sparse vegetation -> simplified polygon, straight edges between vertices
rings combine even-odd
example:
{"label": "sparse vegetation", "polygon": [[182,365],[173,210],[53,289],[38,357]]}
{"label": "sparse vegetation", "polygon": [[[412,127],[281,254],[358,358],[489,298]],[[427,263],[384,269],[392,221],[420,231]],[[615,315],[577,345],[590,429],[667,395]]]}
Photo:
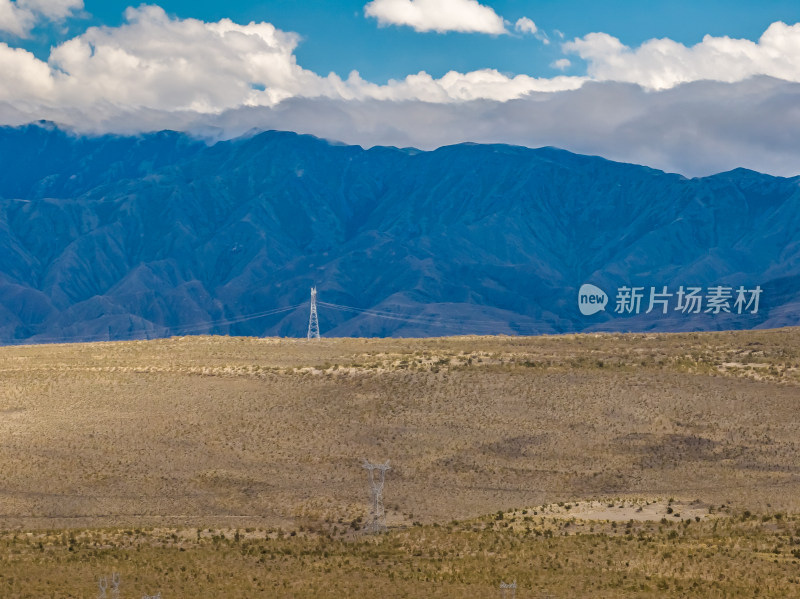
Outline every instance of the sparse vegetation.
{"label": "sparse vegetation", "polygon": [[[800,329],[657,335],[576,335],[529,338],[467,337],[417,340],[349,339],[320,341],[197,337],[153,341],[0,348],[0,537],[0,596],[90,597],[97,573],[119,569],[132,588],[161,589],[166,597],[216,596],[351,597],[368,588],[408,597],[490,597],[498,580],[516,578],[522,587],[565,596],[753,596],[799,596],[800,486],[796,417],[800,395]],[[361,536],[368,495],[360,458],[393,460],[385,491],[389,535],[371,539]]]}
{"label": "sparse vegetation", "polygon": [[237,538],[234,530],[146,529],[137,533],[129,529],[74,530],[67,539],[62,531],[8,532],[0,536],[0,584],[6,597],[29,598],[46,596],[83,598],[96,595],[96,573],[113,569],[122,573],[122,589],[161,588],[164,597],[198,597],[243,598],[255,596],[340,599],[375,593],[386,596],[470,598],[495,595],[499,579],[516,579],[522,595],[629,597],[788,597],[800,594],[797,542],[793,531],[800,523],[796,516],[777,527],[724,514],[675,529],[650,521],[632,521],[623,528],[607,521],[561,520],[556,516],[528,524],[501,526],[511,520],[508,513],[501,521],[492,516],[450,523],[447,527],[429,525],[396,529],[377,537],[344,537],[321,534],[282,536],[273,531],[256,529]]}

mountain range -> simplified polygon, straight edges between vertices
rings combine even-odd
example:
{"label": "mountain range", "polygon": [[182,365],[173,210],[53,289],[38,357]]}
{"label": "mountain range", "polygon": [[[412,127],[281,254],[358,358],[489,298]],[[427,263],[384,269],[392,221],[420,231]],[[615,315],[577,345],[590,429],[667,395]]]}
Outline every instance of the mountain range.
{"label": "mountain range", "polygon": [[[348,146],[289,132],[269,131],[211,144],[174,131],[134,136],[77,136],[47,122],[0,130],[0,343],[146,338],[199,333],[306,336],[311,286],[318,288],[320,328],[324,336],[429,336],[459,334],[536,334],[593,331],[672,331],[759,328],[800,324],[800,177],[781,178],[741,169],[698,179],[555,149],[465,143],[425,152],[409,148]],[[579,289],[590,283],[604,309],[585,314],[579,303]],[[700,303],[686,307],[691,293]],[[625,299],[640,296],[639,307]]]}

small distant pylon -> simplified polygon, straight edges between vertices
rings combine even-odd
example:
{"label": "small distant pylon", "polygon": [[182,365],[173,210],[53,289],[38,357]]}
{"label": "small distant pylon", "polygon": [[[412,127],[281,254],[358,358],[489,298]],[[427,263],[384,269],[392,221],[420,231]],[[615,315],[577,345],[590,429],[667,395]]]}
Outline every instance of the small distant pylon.
{"label": "small distant pylon", "polygon": [[506,583],[501,581],[500,585],[501,593],[501,597],[504,599],[509,597],[508,592],[510,595],[510,599],[515,599],[516,595],[516,591],[517,587],[516,580],[511,583]]}
{"label": "small distant pylon", "polygon": [[[376,533],[386,530],[385,515],[383,500],[383,490],[385,479],[385,474],[390,468],[388,459],[384,464],[373,464],[364,458],[363,463],[363,468],[369,471],[369,478],[371,498],[371,508],[370,519],[366,524],[366,530]],[[376,469],[379,473],[376,477],[375,473]]]}
{"label": "small distant pylon", "polygon": [[311,287],[310,313],[307,339],[319,339],[320,337],[317,309],[317,304],[316,300],[317,292],[316,287]]}
{"label": "small distant pylon", "polygon": [[[110,580],[111,586],[111,595],[112,599],[120,599],[120,592],[119,588],[120,584],[120,574],[116,572],[113,572]],[[107,599],[106,591],[109,589],[109,579],[106,575],[99,579],[98,583],[100,592],[97,599]]]}
{"label": "small distant pylon", "polygon": [[120,592],[119,588],[121,580],[119,572],[112,572],[111,583],[112,587],[111,592],[112,599],[120,599]]}

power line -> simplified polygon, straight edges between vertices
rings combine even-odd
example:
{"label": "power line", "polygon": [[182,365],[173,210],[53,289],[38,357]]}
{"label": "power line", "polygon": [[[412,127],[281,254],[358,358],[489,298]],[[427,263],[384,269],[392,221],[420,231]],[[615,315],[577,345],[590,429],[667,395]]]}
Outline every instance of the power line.
{"label": "power line", "polygon": [[432,315],[401,316],[394,313],[380,311],[368,308],[360,308],[319,301],[318,305],[337,310],[372,316],[385,319],[394,320],[416,324],[461,330],[471,327],[480,326],[492,327],[496,328],[503,321],[495,320],[474,320],[460,319],[457,321],[449,321],[441,317]]}
{"label": "power line", "polygon": [[[304,306],[306,302],[295,305],[247,314],[232,318],[201,322],[188,325],[178,325],[170,327],[153,323],[159,331],[158,337],[163,337],[168,335],[187,334],[214,327],[230,325],[257,319],[294,310]],[[31,339],[8,340],[5,345],[20,345],[25,344],[85,342],[102,341],[108,341],[108,334],[98,334],[96,335],[85,335],[38,337]],[[145,330],[133,331],[132,336],[146,334]]]}
{"label": "power line", "polygon": [[[307,338],[319,338],[319,327],[318,306],[335,310],[428,327],[433,327],[460,332],[470,330],[480,333],[477,329],[488,329],[485,333],[496,334],[499,325],[508,325],[501,320],[448,319],[440,316],[423,314],[407,315],[369,308],[362,308],[320,301],[316,297],[316,287],[312,288]],[[305,306],[306,302],[294,305],[251,313],[229,318],[198,322],[185,325],[166,326],[151,322],[152,329],[142,329],[130,332],[126,339],[132,340],[146,338],[161,338],[174,335],[189,334],[208,330],[217,327],[227,326],[292,311]],[[65,335],[6,340],[3,344],[8,345],[108,341],[109,333],[91,335]],[[521,327],[518,325],[512,328],[518,333]],[[527,327],[533,327],[531,322]]]}

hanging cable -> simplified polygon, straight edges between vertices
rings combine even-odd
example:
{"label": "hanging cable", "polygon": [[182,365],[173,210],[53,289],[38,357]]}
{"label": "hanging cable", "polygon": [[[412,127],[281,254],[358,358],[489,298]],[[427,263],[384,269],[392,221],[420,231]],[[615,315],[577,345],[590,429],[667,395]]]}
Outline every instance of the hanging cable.
{"label": "hanging cable", "polygon": [[[178,325],[170,327],[159,325],[154,325],[159,332],[158,337],[170,335],[187,334],[215,327],[230,325],[291,311],[303,306],[308,302],[303,302],[299,304],[243,315],[233,318],[199,322],[189,325]],[[7,341],[6,345],[40,344],[47,343],[95,342],[108,340],[108,334],[99,334],[91,336],[62,336],[40,337]],[[137,339],[136,335],[145,335],[148,331],[140,330],[131,333],[131,339]]]}
{"label": "hanging cable", "polygon": [[431,326],[436,326],[449,329],[462,331],[466,328],[483,326],[488,327],[493,327],[492,332],[496,332],[496,328],[500,321],[494,320],[473,320],[459,319],[458,322],[448,321],[437,316],[430,315],[402,316],[388,312],[365,308],[360,308],[318,301],[318,305],[337,310],[378,317],[379,318],[400,321],[415,324]]}
{"label": "hanging cable", "polygon": [[[330,309],[416,325],[431,327],[460,332],[484,328],[486,334],[496,334],[498,326],[503,321],[495,320],[445,319],[439,316],[422,314],[406,315],[368,308],[361,308],[316,300],[318,305]],[[212,328],[232,325],[291,311],[307,305],[306,301],[298,304],[242,315],[230,318],[198,322],[193,324],[172,326],[154,325],[153,330],[149,332],[145,330],[133,331],[128,336],[129,340],[148,338],[152,332],[156,338],[207,331]],[[54,343],[89,342],[108,341],[108,334],[37,337],[30,339],[8,340],[4,344],[11,345]],[[520,327],[516,326],[518,333]]]}

